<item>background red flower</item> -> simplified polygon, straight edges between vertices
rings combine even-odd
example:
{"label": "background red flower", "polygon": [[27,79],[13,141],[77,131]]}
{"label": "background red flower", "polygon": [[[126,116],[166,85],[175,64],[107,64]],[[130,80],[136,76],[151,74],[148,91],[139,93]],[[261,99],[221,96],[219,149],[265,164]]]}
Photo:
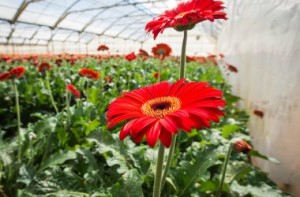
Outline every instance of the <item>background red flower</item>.
{"label": "background red flower", "polygon": [[66,89],[70,91],[75,97],[80,98],[81,94],[80,93],[76,88],[77,87],[72,86],[74,85],[68,84],[67,83]]}
{"label": "background red flower", "polygon": [[51,69],[51,65],[49,63],[45,62],[44,62],[40,64],[38,68],[38,71],[43,73]]}
{"label": "background red flower", "polygon": [[82,68],[79,72],[80,75],[83,76],[87,77],[91,79],[96,80],[100,78],[100,74],[98,72],[91,69],[86,68]]}
{"label": "background red flower", "polygon": [[10,78],[10,76],[11,76],[9,72],[5,72],[5,73],[0,74],[0,81],[6,80]]}
{"label": "background red flower", "polygon": [[105,45],[100,45],[97,49],[98,51],[102,51],[109,50],[109,47]]}
{"label": "background red flower", "polygon": [[124,57],[129,61],[133,61],[132,60],[136,59],[136,55],[132,52],[128,54]]}
{"label": "background red flower", "polygon": [[11,77],[16,78],[21,78],[25,73],[25,67],[21,66],[14,68],[10,70],[10,73]]}
{"label": "background red flower", "polygon": [[152,54],[153,52],[154,56],[159,57],[163,57],[163,58],[171,55],[172,50],[170,46],[169,45],[164,43],[159,43],[161,44],[158,44],[154,47],[152,49]]}

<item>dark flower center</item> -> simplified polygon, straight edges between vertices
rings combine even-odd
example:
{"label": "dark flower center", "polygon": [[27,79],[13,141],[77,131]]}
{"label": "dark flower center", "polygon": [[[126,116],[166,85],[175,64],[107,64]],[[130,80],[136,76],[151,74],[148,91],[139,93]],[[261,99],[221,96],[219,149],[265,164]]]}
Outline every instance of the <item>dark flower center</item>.
{"label": "dark flower center", "polygon": [[160,103],[155,103],[151,105],[152,109],[155,110],[161,110],[168,109],[171,105],[172,104],[168,101],[164,101]]}
{"label": "dark flower center", "polygon": [[142,105],[141,109],[142,111],[145,115],[154,117],[158,118],[162,118],[167,115],[181,108],[181,101],[176,97],[167,96],[165,97],[160,97],[149,100]]}

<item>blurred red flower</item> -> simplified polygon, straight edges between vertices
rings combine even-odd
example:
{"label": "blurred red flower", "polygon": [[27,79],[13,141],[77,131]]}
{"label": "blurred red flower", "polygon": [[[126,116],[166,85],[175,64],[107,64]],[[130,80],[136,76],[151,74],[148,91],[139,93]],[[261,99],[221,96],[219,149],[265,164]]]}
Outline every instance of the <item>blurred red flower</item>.
{"label": "blurred red flower", "polygon": [[111,83],[113,81],[112,77],[108,76],[106,78],[105,76],[105,80],[107,83]]}
{"label": "blurred red flower", "polygon": [[22,66],[18,66],[18,67],[11,69],[10,72],[11,77],[16,78],[21,78],[25,73],[25,68]]}
{"label": "blurred red flower", "polygon": [[155,79],[158,79],[160,75],[158,72],[155,72],[153,76],[154,76]]}
{"label": "blurred red flower", "polygon": [[246,154],[252,150],[252,147],[246,142],[243,140],[239,139],[233,144],[233,148],[238,152]]}
{"label": "blurred red flower", "polygon": [[264,112],[260,110],[254,110],[253,113],[257,116],[261,118],[265,117],[264,116]]}
{"label": "blurred red flower", "polygon": [[50,64],[46,62],[43,62],[39,65],[38,70],[39,72],[43,73],[51,69],[51,65]]}
{"label": "blurred red flower", "polygon": [[214,21],[216,19],[227,19],[226,14],[222,11],[223,7],[223,1],[207,0],[190,0],[186,2],[179,3],[176,8],[170,10],[166,10],[165,12],[146,24],[145,29],[148,33],[152,32],[155,40],[159,33],[163,33],[164,29],[169,28],[173,28],[178,31],[189,30],[193,28],[196,24],[206,20]]}
{"label": "blurred red flower", "polygon": [[84,76],[91,79],[96,80],[100,78],[100,74],[98,72],[91,69],[86,68],[82,68],[81,70],[80,68],[79,74],[82,76]]}
{"label": "blurred red flower", "polygon": [[228,68],[229,71],[233,72],[238,73],[238,69],[234,66],[229,64],[226,64]]}
{"label": "blurred red flower", "polygon": [[60,67],[63,61],[62,59],[57,59],[56,58],[55,63],[58,67]]}
{"label": "blurred red flower", "polygon": [[6,80],[10,78],[10,76],[11,76],[9,72],[5,72],[5,73],[0,74],[0,81]]}
{"label": "blurred red flower", "polygon": [[81,94],[80,93],[76,88],[77,87],[72,86],[74,85],[68,84],[67,83],[66,89],[70,91],[75,97],[80,98]]}
{"label": "blurred red flower", "polygon": [[100,45],[97,49],[98,51],[102,51],[109,50],[109,47],[105,45]]}
{"label": "blurred red flower", "polygon": [[210,121],[218,122],[223,113],[220,108],[224,107],[225,102],[222,98],[222,92],[209,86],[209,83],[199,82],[186,82],[183,78],[175,83],[162,82],[134,90],[130,92],[123,93],[123,96],[115,100],[108,106],[107,117],[108,128],[111,128],[122,121],[129,120],[122,128],[120,134],[120,139],[122,140],[129,135],[130,135],[135,143],[140,143],[144,136],[146,136],[146,141],[150,147],[154,147],[158,139],[167,147],[170,146],[172,139],[172,135],[177,134],[179,128],[185,132],[190,132],[192,128],[200,129],[204,127],[210,127]]}
{"label": "blurred red flower", "polygon": [[147,57],[150,55],[147,53],[148,52],[142,49],[139,49],[139,51],[138,55],[143,57]]}
{"label": "blurred red flower", "polygon": [[154,47],[152,49],[152,54],[153,52],[154,56],[159,57],[166,58],[164,57],[170,56],[170,55],[172,51],[171,47],[167,44],[161,43],[159,44],[158,44]]}
{"label": "blurred red flower", "polygon": [[191,56],[186,56],[186,61],[189,62],[196,61],[196,58]]}
{"label": "blurred red flower", "polygon": [[133,61],[132,60],[136,59],[136,54],[135,56],[134,52],[132,52],[128,54],[124,57],[129,61]]}

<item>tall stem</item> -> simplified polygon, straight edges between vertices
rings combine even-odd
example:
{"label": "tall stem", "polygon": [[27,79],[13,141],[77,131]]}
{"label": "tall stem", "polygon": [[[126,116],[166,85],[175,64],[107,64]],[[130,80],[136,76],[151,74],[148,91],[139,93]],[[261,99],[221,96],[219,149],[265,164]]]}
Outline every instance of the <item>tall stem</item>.
{"label": "tall stem", "polygon": [[[171,165],[172,159],[173,159],[174,149],[175,151],[177,135],[173,135],[172,140],[171,146],[169,152],[168,158],[161,182],[162,182],[162,189],[163,187],[164,186],[168,171]],[[180,68],[180,72],[179,77],[180,79],[185,77],[185,71],[186,57],[186,53],[187,35],[187,30],[184,30],[184,35],[182,44],[181,55]]]}
{"label": "tall stem", "polygon": [[163,144],[161,143],[160,142],[158,154],[158,158],[156,166],[156,171],[154,183],[153,197],[160,197],[161,191],[162,187],[161,189],[162,172],[163,168],[164,154],[165,148]]}
{"label": "tall stem", "polygon": [[186,57],[186,52],[187,36],[187,30],[184,30],[184,35],[182,45],[181,53],[180,68],[180,76],[179,74],[180,79],[185,77],[185,73]]}
{"label": "tall stem", "polygon": [[52,104],[56,112],[57,113],[58,113],[58,109],[54,100],[51,89],[49,79],[48,71],[46,71],[46,86],[48,90],[51,101]]}
{"label": "tall stem", "polygon": [[15,95],[16,111],[17,115],[17,124],[18,140],[18,161],[21,161],[22,153],[22,149],[21,144],[22,146],[21,131],[20,127],[21,123],[20,111],[19,100],[19,96],[17,86],[15,79],[13,79],[13,83],[14,87]]}
{"label": "tall stem", "polygon": [[68,128],[71,121],[70,105],[70,95],[67,89],[66,90],[66,101],[67,115],[67,124],[66,124],[67,126]]}
{"label": "tall stem", "polygon": [[224,183],[226,171],[228,163],[232,150],[232,142],[231,142],[228,149],[225,160],[223,164],[222,170],[222,174],[221,181],[218,188],[216,195],[216,197],[220,197],[222,192],[222,188]]}

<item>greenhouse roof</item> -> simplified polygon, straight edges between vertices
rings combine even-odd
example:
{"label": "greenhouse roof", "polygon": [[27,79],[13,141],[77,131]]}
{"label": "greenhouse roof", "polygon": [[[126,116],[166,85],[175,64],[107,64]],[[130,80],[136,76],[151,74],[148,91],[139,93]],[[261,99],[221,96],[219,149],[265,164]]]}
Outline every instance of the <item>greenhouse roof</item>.
{"label": "greenhouse roof", "polygon": [[[45,45],[52,41],[71,42],[78,42],[87,44],[92,41],[95,37],[104,35],[113,38],[121,38],[125,40],[130,40],[142,42],[151,37],[146,35],[144,28],[146,23],[156,16],[168,9],[175,7],[179,0],[98,0],[7,0],[0,0],[0,44]],[[223,21],[218,20],[213,24],[204,22],[197,26],[197,30],[201,33],[208,33],[211,37],[216,37]]]}

